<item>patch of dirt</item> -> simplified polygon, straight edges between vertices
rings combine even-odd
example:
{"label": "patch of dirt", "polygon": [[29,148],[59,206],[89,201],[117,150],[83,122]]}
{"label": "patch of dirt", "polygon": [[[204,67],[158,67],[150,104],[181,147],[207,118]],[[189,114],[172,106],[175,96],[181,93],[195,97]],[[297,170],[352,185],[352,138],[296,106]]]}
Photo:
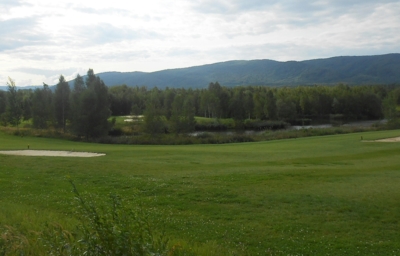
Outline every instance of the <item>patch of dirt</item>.
{"label": "patch of dirt", "polygon": [[29,156],[40,156],[71,157],[91,157],[104,156],[105,154],[94,153],[88,152],[84,152],[64,151],[60,151],[40,150],[12,150],[8,151],[0,151],[0,154],[10,155]]}

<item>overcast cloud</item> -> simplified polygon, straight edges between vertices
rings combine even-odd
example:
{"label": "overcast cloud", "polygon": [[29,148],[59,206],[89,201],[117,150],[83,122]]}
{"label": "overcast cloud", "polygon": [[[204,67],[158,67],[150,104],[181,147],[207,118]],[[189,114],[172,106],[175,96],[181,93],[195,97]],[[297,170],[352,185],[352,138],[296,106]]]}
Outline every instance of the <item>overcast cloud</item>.
{"label": "overcast cloud", "polygon": [[117,0],[112,1],[40,0],[1,0],[0,5],[0,85],[5,85],[8,76],[16,81],[17,86],[52,84],[57,83],[59,75],[63,74],[67,79],[73,79],[79,72],[82,76],[90,67],[97,73],[108,71],[151,71],[192,66],[231,60],[270,59],[282,61],[312,59],[348,55],[374,55],[400,52],[400,2],[396,0],[373,1],[369,0],[327,0],[311,1],[289,0],[160,0],[133,1]]}

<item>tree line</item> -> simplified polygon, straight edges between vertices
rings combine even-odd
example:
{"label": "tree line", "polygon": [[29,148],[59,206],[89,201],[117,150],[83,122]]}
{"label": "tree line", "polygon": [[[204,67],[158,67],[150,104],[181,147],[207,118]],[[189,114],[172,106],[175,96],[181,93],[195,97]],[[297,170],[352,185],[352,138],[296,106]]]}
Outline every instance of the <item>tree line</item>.
{"label": "tree line", "polygon": [[111,115],[108,88],[100,78],[94,74],[93,70],[89,68],[85,82],[79,74],[75,79],[72,90],[62,74],[53,92],[46,83],[41,89],[29,90],[17,90],[15,83],[10,77],[8,83],[8,92],[0,92],[0,117],[3,125],[9,124],[18,127],[21,121],[32,119],[32,127],[39,129],[46,129],[53,126],[65,132],[68,130],[78,136],[89,138],[101,137],[108,134],[110,126],[108,119]]}
{"label": "tree line", "polygon": [[[395,85],[374,85],[350,86],[342,84],[334,86],[309,86],[287,87],[248,86],[228,87],[222,86],[217,82],[209,84],[207,88],[201,89],[188,89],[168,88],[161,90],[156,87],[151,89],[144,87],[130,87],[123,85],[111,87],[109,91],[110,95],[111,110],[114,115],[142,114],[147,112],[164,117],[169,121],[179,111],[188,111],[194,115],[211,118],[233,118],[239,126],[245,119],[268,120],[279,120],[294,123],[306,119],[318,120],[334,118],[340,118],[346,120],[371,120],[380,119],[387,115],[387,109],[392,109],[392,115],[396,115],[395,106],[400,103],[400,87]],[[177,114],[182,116],[182,112]]]}
{"label": "tree line", "polygon": [[13,79],[8,79],[8,92],[0,91],[0,120],[3,125],[9,124],[18,127],[21,121],[31,119],[33,128],[44,129],[53,126],[65,132],[68,131],[78,136],[89,138],[101,137],[107,134],[113,124],[108,121],[110,116],[135,115],[144,115],[143,131],[152,134],[168,132],[177,133],[186,133],[194,130],[196,122],[194,117],[199,116],[211,118],[231,118],[235,120],[235,126],[240,127],[245,119],[268,120],[278,120],[293,123],[303,120],[327,119],[333,116],[345,119],[358,120],[379,119],[385,116],[396,116],[396,105],[400,103],[400,87],[392,85],[350,86],[341,84],[334,86],[309,86],[287,87],[246,86],[230,87],[221,86],[218,82],[211,82],[206,89],[167,88],[161,91],[157,87],[150,89],[144,86],[129,87],[125,85],[115,86],[108,88],[100,78],[94,74],[93,70],[89,68],[85,80],[78,74],[71,89],[62,74],[54,90],[44,83],[43,88],[32,90],[17,90]]}

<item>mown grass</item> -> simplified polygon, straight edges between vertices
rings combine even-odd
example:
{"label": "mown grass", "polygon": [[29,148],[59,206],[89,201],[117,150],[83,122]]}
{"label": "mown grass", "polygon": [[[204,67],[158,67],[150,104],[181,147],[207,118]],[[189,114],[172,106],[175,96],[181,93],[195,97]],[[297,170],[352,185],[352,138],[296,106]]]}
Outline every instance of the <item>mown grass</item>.
{"label": "mown grass", "polygon": [[74,230],[78,222],[73,194],[68,179],[72,179],[83,194],[91,197],[94,202],[102,203],[112,194],[120,195],[128,205],[141,205],[160,230],[164,230],[171,239],[170,246],[190,248],[194,255],[232,255],[236,254],[267,255],[396,255],[400,253],[400,239],[398,235],[400,214],[400,157],[400,143],[383,143],[361,142],[361,135],[364,141],[400,136],[400,130],[369,132],[252,143],[212,145],[158,146],[141,146],[93,144],[43,138],[10,136],[0,133],[0,150],[25,149],[29,143],[31,149],[87,151],[105,153],[105,157],[89,158],[29,157],[0,155],[0,228],[9,225],[29,237],[31,230],[41,231],[46,223],[57,223],[67,230]]}

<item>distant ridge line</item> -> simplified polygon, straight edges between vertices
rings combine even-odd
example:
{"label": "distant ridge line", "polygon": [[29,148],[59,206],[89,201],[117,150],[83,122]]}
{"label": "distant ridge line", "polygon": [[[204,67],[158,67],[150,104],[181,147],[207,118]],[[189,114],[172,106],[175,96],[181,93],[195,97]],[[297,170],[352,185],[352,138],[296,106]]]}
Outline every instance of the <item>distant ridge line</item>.
{"label": "distant ridge line", "polygon": [[[232,60],[228,61],[189,67],[169,69],[151,72],[142,72],[138,71],[126,72],[111,71],[96,74],[104,81],[107,86],[112,86],[124,84],[128,86],[146,86],[149,88],[157,87],[163,89],[167,87],[174,88],[206,88],[210,82],[218,81],[221,85],[230,87],[243,85],[278,86],[315,85],[313,84],[326,85],[334,85],[340,83],[352,85],[377,84],[400,84],[400,52],[381,55],[349,56],[339,56],[300,61],[287,61],[283,62],[267,59],[243,60]],[[0,88],[7,90],[6,85]],[[72,87],[73,80],[69,82]]]}

